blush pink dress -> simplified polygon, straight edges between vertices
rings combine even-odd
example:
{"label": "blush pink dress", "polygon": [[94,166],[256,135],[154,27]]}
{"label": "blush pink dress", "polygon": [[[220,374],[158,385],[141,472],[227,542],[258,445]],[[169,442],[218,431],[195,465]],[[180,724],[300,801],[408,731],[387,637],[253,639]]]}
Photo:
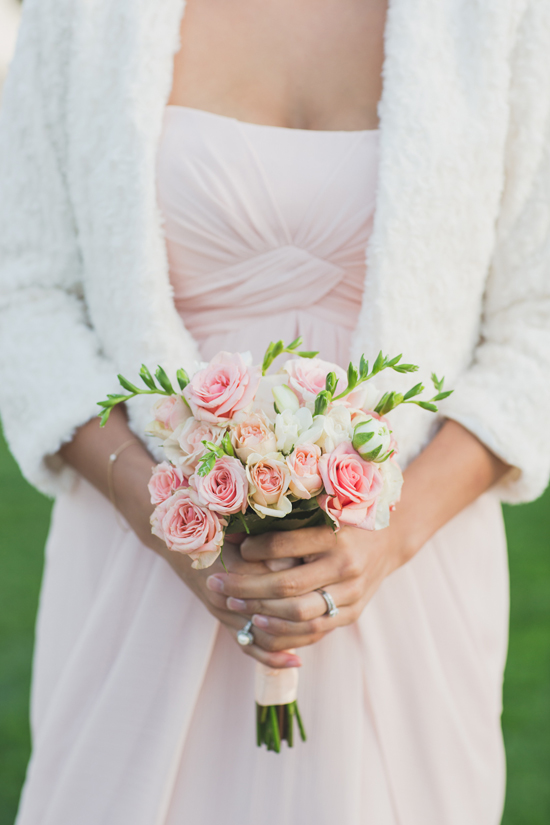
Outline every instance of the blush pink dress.
{"label": "blush pink dress", "polygon": [[[506,551],[499,504],[489,492],[443,528],[410,563],[387,579],[355,625],[338,629],[316,645],[303,649],[298,697],[310,740],[278,755],[255,748],[253,664],[165,563],[120,525],[110,503],[83,481],[55,502],[38,623],[32,705],[34,748],[17,825],[439,825],[498,825],[503,803],[504,762],[500,722],[502,676],[506,651],[508,598]],[[167,107],[158,157],[158,186],[176,305],[207,359],[219,350],[251,350],[257,360],[270,340],[304,335],[306,346],[345,366],[360,306],[376,193],[378,138],[377,132],[313,132],[255,125],[191,109]]]}

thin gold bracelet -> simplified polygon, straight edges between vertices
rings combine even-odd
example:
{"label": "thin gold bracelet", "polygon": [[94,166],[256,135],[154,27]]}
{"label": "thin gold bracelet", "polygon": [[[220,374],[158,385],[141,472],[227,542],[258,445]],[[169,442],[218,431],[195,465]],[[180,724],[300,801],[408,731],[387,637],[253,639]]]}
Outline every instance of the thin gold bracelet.
{"label": "thin gold bracelet", "polygon": [[119,526],[126,528],[126,524],[121,522],[115,496],[113,477],[113,466],[120,455],[125,449],[133,444],[137,444],[141,443],[137,439],[133,438],[122,443],[114,452],[109,455],[107,470],[107,476],[109,496],[114,509]]}

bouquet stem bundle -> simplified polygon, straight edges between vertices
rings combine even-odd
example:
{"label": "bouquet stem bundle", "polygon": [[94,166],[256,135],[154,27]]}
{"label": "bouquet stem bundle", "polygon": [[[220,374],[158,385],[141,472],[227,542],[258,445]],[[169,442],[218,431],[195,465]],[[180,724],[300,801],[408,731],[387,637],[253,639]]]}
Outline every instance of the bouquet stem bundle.
{"label": "bouquet stem bundle", "polygon": [[301,740],[305,742],[307,738],[301,716],[298,707],[297,700],[288,704],[264,706],[256,703],[257,746],[260,747],[265,744],[268,750],[280,753],[282,741],[286,741],[289,747],[293,747],[294,741],[294,722],[296,721]]}

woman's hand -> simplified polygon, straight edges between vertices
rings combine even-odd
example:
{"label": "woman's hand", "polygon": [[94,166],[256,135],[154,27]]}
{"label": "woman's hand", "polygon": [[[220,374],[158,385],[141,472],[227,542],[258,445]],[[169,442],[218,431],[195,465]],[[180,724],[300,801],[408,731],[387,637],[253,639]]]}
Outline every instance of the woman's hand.
{"label": "woman's hand", "polygon": [[[227,608],[225,596],[217,594],[208,588],[207,581],[212,575],[219,576],[226,573],[219,558],[211,567],[201,570],[191,568],[191,560],[188,556],[169,550],[160,539],[147,535],[145,543],[165,558],[175,572],[203,603],[210,613],[224,625],[237,644],[237,633],[253,615],[245,612],[238,613]],[[247,561],[242,558],[238,545],[226,541],[223,550],[223,562],[232,577],[246,580],[253,579],[257,581],[270,573],[269,568],[261,561]],[[240,648],[244,653],[272,668],[298,667],[302,664],[299,657],[280,648],[276,650],[254,644]]]}
{"label": "woman's hand", "polygon": [[[371,532],[352,527],[344,527],[336,534],[327,526],[288,532],[272,533],[246,539],[241,546],[242,557],[249,563],[268,563],[276,559],[304,559],[305,563],[277,572],[268,572],[261,576],[218,571],[207,578],[211,603],[229,610],[242,616],[253,616],[254,636],[258,646],[267,651],[279,651],[312,644],[334,629],[355,622],[384,579],[407,559],[398,530],[390,528],[381,531]],[[340,613],[332,618],[326,615],[326,604],[318,589],[328,589]]]}

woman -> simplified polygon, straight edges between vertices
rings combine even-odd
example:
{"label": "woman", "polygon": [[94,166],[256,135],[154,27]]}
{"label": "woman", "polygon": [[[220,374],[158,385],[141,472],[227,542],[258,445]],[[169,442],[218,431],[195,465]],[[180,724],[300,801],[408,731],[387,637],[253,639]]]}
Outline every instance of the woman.
{"label": "woman", "polygon": [[[7,438],[28,479],[56,497],[38,622],[32,706],[33,751],[17,825],[171,825],[190,821],[271,824],[489,825],[501,819],[505,765],[499,721],[507,622],[507,568],[499,500],[528,501],[543,492],[550,470],[550,441],[544,421],[549,398],[550,306],[548,271],[550,85],[545,67],[550,38],[550,10],[544,0],[467,5],[459,0],[431,0],[414,8],[404,0],[301,1],[189,0],[184,16],[182,1],[26,0],[17,54],[6,88],[1,135],[2,412]],[[434,423],[424,414],[395,420],[406,484],[391,526],[379,533],[321,528],[251,539],[224,551],[227,567],[197,571],[150,534],[147,484],[153,458],[138,440],[149,417],[147,406],[115,415],[104,432],[96,426],[96,402],[116,387],[116,372],[134,375],[141,362],[174,370],[222,349],[262,351],[269,340],[301,333],[325,358],[341,361],[383,348],[445,375],[455,391]],[[275,757],[253,746],[253,659],[281,668],[302,665],[299,696],[310,735],[308,743]],[[271,573],[266,560],[308,556],[309,564]],[[252,615],[255,644],[241,650],[234,637]],[[337,618],[327,617],[319,588],[327,588],[341,610]]]}

